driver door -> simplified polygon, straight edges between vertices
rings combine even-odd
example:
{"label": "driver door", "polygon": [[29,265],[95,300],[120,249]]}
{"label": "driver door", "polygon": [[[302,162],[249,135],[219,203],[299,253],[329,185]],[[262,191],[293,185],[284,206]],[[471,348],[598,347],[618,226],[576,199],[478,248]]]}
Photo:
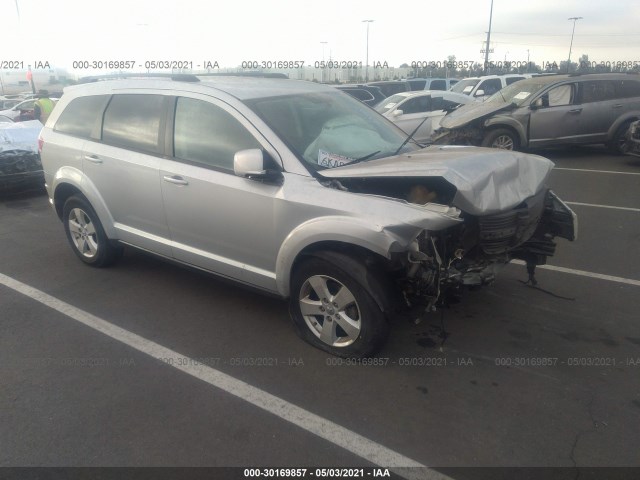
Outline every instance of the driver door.
{"label": "driver door", "polygon": [[555,144],[571,143],[578,133],[581,120],[582,107],[575,104],[577,95],[577,85],[572,83],[555,86],[532,101],[532,105],[537,101],[540,105],[531,110],[529,124],[529,147],[540,147]]}

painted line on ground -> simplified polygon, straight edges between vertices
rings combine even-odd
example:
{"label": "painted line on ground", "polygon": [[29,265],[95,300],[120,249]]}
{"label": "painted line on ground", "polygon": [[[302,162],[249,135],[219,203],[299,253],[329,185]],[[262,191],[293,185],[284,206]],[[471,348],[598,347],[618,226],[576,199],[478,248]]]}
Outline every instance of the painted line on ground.
{"label": "painted line on ground", "polygon": [[[540,265],[536,268],[541,269],[554,271],[593,278],[635,286],[640,286],[640,280],[631,279],[608,275],[585,271],[550,265]],[[510,263],[521,265],[527,265],[523,260],[514,260]]]}
{"label": "painted line on ground", "polygon": [[0,273],[1,284],[107,336],[224,391],[326,440],[376,465],[392,470],[398,475],[411,480],[451,480],[451,478],[333,422],[213,368],[194,361],[186,365],[181,361],[185,356],[111,323],[8,276]]}
{"label": "painted line on ground", "polygon": [[640,212],[640,208],[624,207],[613,206],[596,204],[592,204],[577,202],[571,202],[567,201],[563,202],[569,205],[573,205],[590,207],[610,209],[620,210],[627,211]]}
{"label": "painted line on ground", "polygon": [[626,172],[616,171],[600,170],[586,169],[568,168],[560,167],[556,167],[552,170],[554,171],[558,170],[563,171],[573,171],[580,172],[599,173],[612,174],[633,175],[640,175],[640,172]]}

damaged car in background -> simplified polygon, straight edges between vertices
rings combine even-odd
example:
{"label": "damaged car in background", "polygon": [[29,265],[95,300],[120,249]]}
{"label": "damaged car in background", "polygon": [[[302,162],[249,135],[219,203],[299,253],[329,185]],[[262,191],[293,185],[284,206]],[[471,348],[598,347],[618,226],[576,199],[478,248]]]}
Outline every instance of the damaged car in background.
{"label": "damaged car in background", "polygon": [[625,135],[631,122],[640,118],[640,77],[633,73],[623,74],[544,75],[518,81],[498,91],[481,104],[465,105],[445,116],[440,123],[441,128],[435,131],[431,139],[435,144],[473,145],[513,150],[564,145],[606,144],[614,153],[622,153]]}
{"label": "damaged car in background", "polygon": [[[555,238],[576,239],[577,216],[545,185],[554,163],[540,156],[474,147],[421,147],[388,120],[350,96],[331,87],[293,80],[225,77],[203,80],[189,74],[166,80],[137,79],[105,81],[68,88],[42,131],[40,143],[50,203],[62,222],[72,250],[85,264],[104,267],[116,261],[123,245],[136,247],[289,299],[291,318],[299,335],[313,345],[340,357],[372,356],[385,342],[392,318],[405,317],[414,321],[457,299],[465,288],[491,284],[499,270],[513,259],[526,261],[532,282],[534,269],[555,252]],[[128,132],[146,131],[143,139]]]}
{"label": "damaged car in background", "polygon": [[626,155],[640,156],[640,120],[631,124],[625,136],[625,142],[623,148],[623,153],[628,154]]}
{"label": "damaged car in background", "polygon": [[0,123],[0,192],[13,191],[24,188],[44,186],[44,176],[38,150],[38,136],[42,128],[42,124],[36,120],[15,123],[11,121]]}

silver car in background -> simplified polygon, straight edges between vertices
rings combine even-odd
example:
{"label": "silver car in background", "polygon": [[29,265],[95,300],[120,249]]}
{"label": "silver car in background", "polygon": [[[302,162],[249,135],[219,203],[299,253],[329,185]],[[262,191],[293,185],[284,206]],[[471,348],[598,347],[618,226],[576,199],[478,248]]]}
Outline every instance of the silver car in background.
{"label": "silver car in background", "polygon": [[380,114],[333,87],[282,79],[218,77],[212,80],[182,74],[172,79],[136,79],[103,81],[68,88],[45,125],[39,141],[50,203],[62,222],[73,252],[86,264],[99,267],[114,264],[126,244],[290,299],[290,312],[297,331],[304,340],[335,355],[352,357],[373,355],[385,342],[390,320],[402,314],[415,319],[458,296],[464,287],[490,283],[499,269],[513,258],[525,259],[531,271],[556,250],[552,237],[576,238],[575,214],[544,185],[554,164],[542,157],[485,149],[450,147],[421,148]]}
{"label": "silver car in background", "polygon": [[433,91],[419,91],[398,93],[384,100],[374,107],[377,111],[389,119],[408,135],[413,134],[413,138],[419,143],[429,142],[433,131],[439,127],[441,118],[462,104],[474,103],[474,99],[470,96],[452,92],[435,90]]}

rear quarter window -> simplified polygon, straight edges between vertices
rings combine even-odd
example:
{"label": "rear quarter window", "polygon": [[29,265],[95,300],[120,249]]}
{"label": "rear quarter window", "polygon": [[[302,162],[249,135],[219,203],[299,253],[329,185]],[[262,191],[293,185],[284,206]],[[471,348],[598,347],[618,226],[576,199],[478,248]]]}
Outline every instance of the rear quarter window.
{"label": "rear quarter window", "polygon": [[60,115],[54,126],[54,131],[84,138],[90,138],[94,128],[101,118],[110,95],[95,95],[76,98],[71,101]]}

